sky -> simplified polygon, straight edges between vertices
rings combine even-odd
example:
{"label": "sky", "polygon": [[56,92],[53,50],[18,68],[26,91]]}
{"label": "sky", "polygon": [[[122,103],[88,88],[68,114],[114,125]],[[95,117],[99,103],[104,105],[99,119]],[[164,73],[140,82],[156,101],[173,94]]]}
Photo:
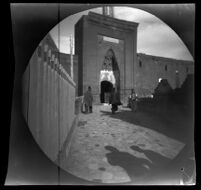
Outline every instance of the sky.
{"label": "sky", "polygon": [[[167,25],[157,17],[149,13],[139,9],[126,7],[114,7],[114,17],[118,19],[135,22],[139,23],[138,27],[137,40],[137,53],[144,53],[150,55],[158,56],[177,59],[193,61],[193,58],[187,48],[177,34]],[[63,20],[50,31],[50,34],[55,42],[60,51],[64,53],[70,53],[70,34],[74,39],[74,27],[75,23],[79,20],[82,15],[87,15],[89,11],[95,12],[101,14],[102,14],[102,8],[95,8],[72,15]],[[60,36],[58,33],[58,25],[60,29]],[[60,37],[60,43],[58,43],[59,39],[59,35]]]}

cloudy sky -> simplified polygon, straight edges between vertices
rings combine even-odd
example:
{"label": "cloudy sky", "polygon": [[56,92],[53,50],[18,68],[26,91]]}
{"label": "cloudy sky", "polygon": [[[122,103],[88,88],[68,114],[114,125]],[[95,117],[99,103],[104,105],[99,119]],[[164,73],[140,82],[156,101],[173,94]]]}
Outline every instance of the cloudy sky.
{"label": "cloudy sky", "polygon": [[[131,21],[139,23],[138,29],[137,40],[137,52],[152,55],[172,58],[186,60],[194,60],[185,45],[174,31],[162,21],[153,15],[147,12],[137,9],[125,7],[114,7],[114,17],[123,20]],[[59,24],[60,28],[60,34],[58,36],[58,25],[53,28],[50,33],[54,40],[58,48],[58,44],[59,46],[60,51],[66,53],[70,53],[69,42],[69,38],[71,34],[74,38],[74,24],[79,20],[82,15],[87,15],[89,11],[91,11],[102,14],[102,8],[96,8],[79,13],[71,16],[65,19]],[[60,36],[60,42],[58,43],[59,37]]]}

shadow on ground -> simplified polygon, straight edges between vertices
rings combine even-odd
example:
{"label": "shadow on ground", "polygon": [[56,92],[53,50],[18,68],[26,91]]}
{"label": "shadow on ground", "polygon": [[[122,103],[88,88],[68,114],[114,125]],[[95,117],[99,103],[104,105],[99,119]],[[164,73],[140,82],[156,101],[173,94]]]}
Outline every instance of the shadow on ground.
{"label": "shadow on ground", "polygon": [[119,119],[126,122],[137,125],[147,128],[152,129],[165,135],[185,143],[191,139],[193,138],[193,123],[192,118],[188,117],[185,115],[183,115],[180,109],[176,107],[170,107],[166,109],[170,110],[166,112],[162,111],[158,113],[156,113],[152,107],[150,111],[149,111],[141,109],[136,111],[137,112],[133,112],[129,110],[121,110],[115,113],[116,114],[111,114],[111,112],[101,110],[102,115],[107,115],[110,117],[114,118]]}
{"label": "shadow on ground", "polygon": [[131,179],[136,179],[136,177],[142,177],[154,172],[164,169],[170,162],[171,160],[157,153],[150,150],[143,150],[136,146],[131,146],[132,149],[141,153],[144,153],[152,162],[152,163],[149,161],[143,158],[139,158],[132,155],[126,152],[122,152],[115,148],[116,147],[109,146],[105,146],[105,149],[110,151],[110,153],[106,153],[106,156],[109,163],[114,166],[119,166],[125,169],[125,170]]}
{"label": "shadow on ground", "polygon": [[[119,119],[126,122],[144,127],[156,131],[174,139],[184,143],[185,145],[184,147],[174,159],[170,160],[152,151],[148,150],[141,149],[136,146],[130,146],[133,150],[144,153],[154,164],[147,163],[147,160],[140,159],[133,156],[127,153],[118,151],[118,150],[110,147],[109,149],[111,152],[107,154],[108,159],[111,165],[118,165],[124,168],[127,172],[129,176],[135,176],[142,175],[149,176],[150,180],[153,177],[155,181],[155,179],[164,177],[164,179],[169,178],[179,178],[184,170],[187,171],[188,169],[188,175],[191,175],[195,167],[195,161],[188,159],[195,156],[194,149],[194,125],[192,116],[182,112],[181,107],[178,107],[170,103],[166,109],[167,110],[161,110],[161,112],[156,112],[154,107],[150,108],[142,109],[137,110],[137,112],[133,112],[129,110],[125,110],[121,109],[116,113],[112,114],[108,111],[101,111],[102,115],[108,115],[109,117]],[[148,165],[150,169],[149,170],[143,166],[144,164]],[[108,149],[108,147],[105,148]]]}
{"label": "shadow on ground", "polygon": [[145,150],[138,147],[139,146],[132,145],[130,148],[141,153],[144,153],[153,163],[154,164],[150,165],[151,169],[153,167],[157,168],[155,167],[163,166],[167,165],[171,160],[169,158],[165,157],[160,154],[150,150]]}
{"label": "shadow on ground", "polygon": [[111,151],[108,153],[106,153],[106,155],[108,162],[109,163],[114,166],[119,166],[125,169],[125,170],[131,179],[138,177],[141,177],[148,173],[148,169],[143,165],[149,165],[149,161],[143,158],[138,158],[126,152],[122,152],[115,148],[116,147],[109,146],[105,146],[105,149]]}

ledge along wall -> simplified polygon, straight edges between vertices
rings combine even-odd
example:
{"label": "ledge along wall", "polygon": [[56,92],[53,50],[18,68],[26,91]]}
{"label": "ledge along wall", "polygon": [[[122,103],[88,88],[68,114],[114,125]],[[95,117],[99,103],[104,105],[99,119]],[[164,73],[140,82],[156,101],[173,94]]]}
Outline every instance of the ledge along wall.
{"label": "ledge along wall", "polygon": [[62,147],[71,129],[76,118],[75,109],[75,89],[76,85],[72,79],[68,74],[64,68],[59,62],[59,53],[44,39],[41,43],[37,48],[32,57],[23,75],[22,82],[22,90],[23,94],[22,99],[23,104],[22,108],[23,114],[25,119],[28,124],[30,130],[37,143],[46,155],[53,161],[57,161],[58,154]]}

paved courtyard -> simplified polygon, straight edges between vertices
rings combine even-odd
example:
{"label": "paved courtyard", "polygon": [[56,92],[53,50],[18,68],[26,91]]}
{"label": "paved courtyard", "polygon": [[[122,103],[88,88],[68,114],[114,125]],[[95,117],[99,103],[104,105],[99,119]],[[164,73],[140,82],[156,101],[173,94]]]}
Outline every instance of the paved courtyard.
{"label": "paved courtyard", "polygon": [[136,125],[121,117],[124,112],[130,112],[130,109],[120,106],[118,112],[114,115],[111,114],[111,107],[108,105],[95,105],[93,108],[93,113],[89,114],[80,114],[78,125],[75,130],[70,149],[68,159],[62,162],[62,168],[74,175],[83,179],[96,182],[105,183],[127,183],[144,178],[150,171],[165,165],[177,156],[184,146],[185,144],[180,141],[176,140],[157,131],[140,125]]}

